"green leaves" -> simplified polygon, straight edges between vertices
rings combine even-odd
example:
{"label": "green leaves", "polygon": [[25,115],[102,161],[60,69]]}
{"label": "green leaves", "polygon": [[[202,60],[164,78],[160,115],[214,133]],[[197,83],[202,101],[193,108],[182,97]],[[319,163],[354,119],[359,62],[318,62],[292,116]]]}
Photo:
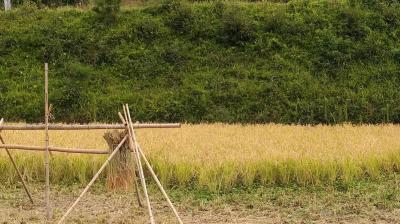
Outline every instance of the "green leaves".
{"label": "green leaves", "polygon": [[95,6],[93,7],[93,11],[97,13],[98,19],[102,22],[107,25],[111,25],[115,23],[116,23],[118,12],[119,14],[120,8],[121,0],[95,0]]}
{"label": "green leaves", "polygon": [[[169,0],[148,7],[123,11],[117,20],[111,19],[118,14],[118,2],[99,0],[94,12],[74,10],[35,10],[24,14],[19,10],[0,14],[0,111],[9,119],[38,121],[42,119],[41,111],[33,108],[41,108],[42,95],[42,68],[44,61],[50,63],[50,100],[54,105],[57,120],[81,122],[100,121],[118,121],[118,117],[113,116],[123,102],[135,105],[134,119],[145,121],[230,122],[324,123],[355,122],[400,122],[400,80],[398,72],[400,68],[400,30],[398,25],[400,20],[400,6],[393,4],[381,4],[375,9],[357,4],[295,1],[285,4],[266,3],[252,4],[219,2],[193,4],[176,0]],[[97,19],[110,16],[109,22]],[[12,104],[19,104],[18,110]]]}

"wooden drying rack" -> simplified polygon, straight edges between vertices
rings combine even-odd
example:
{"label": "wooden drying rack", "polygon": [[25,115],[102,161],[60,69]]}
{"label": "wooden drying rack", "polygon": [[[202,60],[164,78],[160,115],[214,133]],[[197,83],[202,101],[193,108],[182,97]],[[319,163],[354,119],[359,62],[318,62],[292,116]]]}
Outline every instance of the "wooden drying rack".
{"label": "wooden drying rack", "polygon": [[[134,155],[135,165],[139,172],[139,178],[142,186],[151,224],[155,224],[154,218],[148,194],[141,160],[143,160],[152,177],[155,181],[180,224],[184,224],[183,223],[178,213],[160,182],[143,152],[136,138],[135,129],[146,128],[181,128],[181,123],[132,123],[128,105],[123,105],[123,114],[117,113],[122,123],[123,124],[74,124],[70,125],[66,124],[49,124],[48,82],[48,64],[45,62],[45,124],[13,125],[4,125],[4,119],[0,119],[0,132],[5,130],[45,130],[45,146],[36,146],[24,145],[6,144],[0,133],[0,148],[4,148],[17,173],[26,193],[33,204],[34,202],[26,183],[13,158],[9,150],[14,149],[33,151],[45,151],[45,175],[46,181],[45,192],[46,214],[46,218],[49,222],[52,217],[52,209],[50,201],[49,164],[49,154],[52,152],[73,153],[92,154],[109,154],[109,156],[102,166],[69,209],[64,214],[57,223],[60,224],[64,222],[67,217],[106,167],[122,146],[128,141],[129,149]],[[125,129],[128,134],[124,137],[111,153],[108,150],[71,148],[58,147],[54,146],[49,146],[49,130],[90,130],[92,129]],[[140,207],[142,205],[135,174],[134,179],[137,198]]]}

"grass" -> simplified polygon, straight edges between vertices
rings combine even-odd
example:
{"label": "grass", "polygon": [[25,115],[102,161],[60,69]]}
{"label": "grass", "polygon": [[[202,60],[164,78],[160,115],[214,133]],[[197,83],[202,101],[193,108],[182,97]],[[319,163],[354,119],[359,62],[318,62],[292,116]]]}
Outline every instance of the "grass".
{"label": "grass", "polygon": [[[213,192],[230,191],[236,187],[269,186],[289,185],[293,184],[305,186],[348,185],[358,181],[375,180],[385,175],[396,173],[400,168],[400,125],[369,125],[353,126],[349,124],[333,126],[319,126],[281,125],[273,124],[257,125],[199,124],[201,125],[185,125],[180,129],[138,130],[138,139],[163,183],[170,188],[183,187],[209,190]],[[101,165],[105,158],[104,156],[54,154],[51,163],[51,182],[63,184],[86,183]],[[49,144],[58,146],[106,149],[108,144],[102,138],[104,130],[95,131],[51,131]],[[42,181],[44,174],[42,153],[13,152],[18,164],[27,178],[32,181]],[[45,144],[43,132],[36,131],[4,131],[3,137],[7,143],[41,145]],[[0,155],[0,182],[13,183],[17,181],[16,174],[3,151]]]}
{"label": "grass", "polygon": [[[204,190],[171,189],[167,191],[185,223],[210,223],[214,224],[243,223],[261,224],[272,223],[400,223],[400,194],[399,175],[393,174],[380,178],[376,181],[360,181],[351,185],[347,188],[338,188],[334,186],[310,186],[303,187],[294,185],[265,187],[259,186],[248,188],[233,189],[230,193],[221,193]],[[134,200],[134,192],[111,192],[106,190],[101,183],[96,183],[72,213],[67,222],[76,223],[148,223],[148,218],[145,208],[138,208]],[[30,184],[36,205],[32,206],[27,199],[24,191],[17,185],[4,187],[0,185],[0,215],[0,223],[45,223],[43,207],[38,205],[44,205],[43,198],[44,184]],[[83,188],[77,185],[69,186],[52,185],[52,197],[54,212],[54,221],[60,218]],[[150,185],[149,190],[156,219],[159,223],[171,224],[177,222],[156,186]]]}
{"label": "grass", "polygon": [[107,122],[119,122],[116,114],[123,102],[133,106],[133,119],[142,121],[199,123],[204,122],[240,123],[333,124],[346,122],[357,123],[400,123],[400,47],[400,5],[384,1],[365,1],[365,3],[377,3],[376,7],[366,7],[358,4],[359,1],[291,1],[287,3],[257,3],[205,1],[193,4],[172,0],[168,0],[158,4],[121,11],[115,24],[107,27],[93,10],[67,8],[38,10],[27,7],[0,13],[0,93],[0,110],[7,121],[40,122],[43,118],[42,109],[43,101],[43,61],[49,62],[49,99],[53,104],[53,113],[57,121],[70,123]]}

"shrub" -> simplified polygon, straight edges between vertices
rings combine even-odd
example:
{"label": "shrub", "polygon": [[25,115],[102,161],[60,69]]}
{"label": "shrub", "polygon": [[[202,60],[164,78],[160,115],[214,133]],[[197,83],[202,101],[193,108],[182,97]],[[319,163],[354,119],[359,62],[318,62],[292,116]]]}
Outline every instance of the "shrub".
{"label": "shrub", "polygon": [[163,26],[162,24],[158,19],[148,18],[147,17],[140,20],[135,24],[134,31],[137,35],[137,37],[145,41],[152,41],[159,37],[163,34]]}
{"label": "shrub", "polygon": [[121,0],[95,0],[95,6],[93,7],[93,11],[96,12],[98,17],[101,22],[103,22],[108,25],[115,23],[117,19],[117,16],[120,10],[120,6]]}
{"label": "shrub", "polygon": [[42,121],[43,82],[42,78],[44,60],[50,63],[50,101],[53,105],[57,121],[79,122],[102,121],[106,122],[119,121],[114,115],[122,103],[134,105],[134,118],[143,121],[231,122],[325,123],[351,122],[358,123],[400,122],[399,110],[400,106],[399,80],[400,60],[399,46],[400,30],[397,25],[399,16],[396,4],[383,3],[375,9],[359,5],[353,6],[343,2],[339,3],[292,1],[287,4],[262,3],[258,4],[224,3],[219,2],[194,4],[171,0],[152,6],[124,11],[116,23],[109,26],[96,22],[99,15],[90,11],[72,10],[36,10],[28,14],[16,9],[0,15],[0,116],[12,120]]}
{"label": "shrub", "polygon": [[338,14],[338,20],[342,23],[340,29],[339,33],[344,36],[347,37],[353,38],[356,40],[360,40],[366,36],[367,36],[367,29],[363,22],[365,19],[364,15],[364,11],[358,8],[347,8],[349,9],[345,9]]}
{"label": "shrub", "polygon": [[254,27],[253,22],[250,18],[249,15],[244,12],[244,9],[234,6],[226,9],[223,13],[221,20],[222,23],[220,29],[220,39],[221,43],[228,45],[235,46],[243,46],[248,42],[254,39],[255,35]]}
{"label": "shrub", "polygon": [[18,7],[18,11],[19,10],[25,13],[30,13],[35,12],[38,8],[37,3],[33,2],[35,1],[26,0]]}
{"label": "shrub", "polygon": [[396,49],[392,49],[392,54],[396,62],[400,64],[400,48],[394,48]]}
{"label": "shrub", "polygon": [[88,85],[90,78],[95,75],[92,69],[88,66],[77,63],[71,63],[66,65],[64,69],[61,72],[61,82],[56,86],[57,91],[52,94],[52,99],[54,99],[54,115],[63,115],[63,120],[67,122],[83,122],[89,120],[94,120],[95,117],[96,116],[90,113],[93,111],[91,107],[95,107],[97,105],[92,105],[91,96],[96,93],[90,92],[84,87]]}
{"label": "shrub", "polygon": [[173,2],[166,4],[166,8],[168,12],[168,14],[166,18],[166,23],[172,30],[178,34],[190,34],[190,33],[193,29],[193,23],[195,19],[195,16],[192,10],[190,5],[182,2],[173,1]]}

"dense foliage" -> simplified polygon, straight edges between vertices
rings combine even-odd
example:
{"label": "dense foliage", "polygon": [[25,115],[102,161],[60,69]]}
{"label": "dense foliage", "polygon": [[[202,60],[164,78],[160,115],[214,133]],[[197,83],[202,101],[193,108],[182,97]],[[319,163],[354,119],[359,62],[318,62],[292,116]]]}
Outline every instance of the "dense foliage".
{"label": "dense foliage", "polygon": [[50,73],[50,99],[56,121],[75,122],[102,121],[118,121],[116,113],[124,102],[131,104],[133,119],[143,121],[235,122],[324,123],[352,122],[360,123],[400,122],[400,5],[395,1],[333,2],[327,1],[291,1],[287,3],[185,3],[177,1],[166,1],[160,4],[121,12],[114,24],[107,25],[99,20],[95,12],[69,9],[41,10],[31,7],[0,13],[0,116],[10,120],[41,121],[43,116],[43,63],[49,61]]}

